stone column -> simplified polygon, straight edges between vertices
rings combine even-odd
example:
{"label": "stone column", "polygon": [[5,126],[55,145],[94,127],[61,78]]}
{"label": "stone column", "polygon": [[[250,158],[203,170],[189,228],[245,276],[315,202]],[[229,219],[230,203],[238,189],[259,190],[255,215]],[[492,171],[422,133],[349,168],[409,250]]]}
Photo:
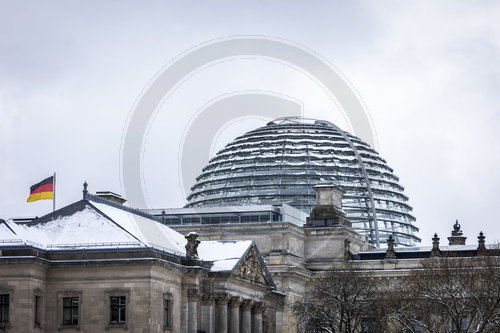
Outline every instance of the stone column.
{"label": "stone column", "polygon": [[251,311],[253,303],[253,301],[248,299],[244,299],[242,303],[242,318],[241,333],[252,333],[251,328]]}
{"label": "stone column", "polygon": [[189,289],[188,292],[188,333],[197,333],[198,331],[198,304],[200,296],[199,295],[197,290],[195,289]]}
{"label": "stone column", "polygon": [[281,301],[276,303],[275,317],[275,321],[276,333],[283,333],[282,329],[283,325],[283,311],[284,305]]}
{"label": "stone column", "polygon": [[240,312],[239,308],[241,303],[241,298],[239,297],[232,297],[229,304],[230,306],[230,332],[233,333],[239,333],[240,331]]}
{"label": "stone column", "polygon": [[200,320],[200,324],[201,330],[207,333],[215,333],[215,315],[214,310],[215,300],[213,295],[207,294],[202,295],[201,309]]}
{"label": "stone column", "polygon": [[230,296],[226,294],[219,294],[215,296],[216,304],[216,332],[221,333],[227,333],[228,331],[228,319],[227,315],[228,315],[227,311],[228,303],[230,299]]}
{"label": "stone column", "polygon": [[252,327],[252,333],[262,333],[262,323],[263,325],[262,318],[262,313],[264,312],[265,308],[265,304],[262,302],[256,302],[253,308]]}

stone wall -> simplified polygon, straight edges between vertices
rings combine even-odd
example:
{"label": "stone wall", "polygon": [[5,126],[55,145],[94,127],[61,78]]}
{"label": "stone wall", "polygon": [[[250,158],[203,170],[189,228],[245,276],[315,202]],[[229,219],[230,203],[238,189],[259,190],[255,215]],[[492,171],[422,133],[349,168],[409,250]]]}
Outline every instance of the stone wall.
{"label": "stone wall", "polygon": [[[0,256],[0,294],[9,294],[9,322],[0,326],[0,332],[22,333],[61,332],[132,332],[136,333],[157,332],[184,332],[195,333],[202,330],[208,333],[227,332],[220,324],[221,320],[227,323],[237,320],[243,332],[274,332],[277,304],[281,302],[280,294],[274,295],[270,287],[231,277],[228,273],[213,273],[200,266],[184,266],[157,258],[127,258],[111,259],[108,251],[103,259],[82,260],[69,253],[63,260],[52,261],[45,258],[28,258],[24,256]],[[110,323],[110,300],[111,296],[126,296],[125,323]],[[78,323],[74,325],[63,325],[63,301],[64,297],[78,297]],[[229,316],[232,298],[238,298],[237,315]],[[39,295],[39,323],[35,323],[35,297]],[[167,303],[169,309],[166,327],[164,308]]]}

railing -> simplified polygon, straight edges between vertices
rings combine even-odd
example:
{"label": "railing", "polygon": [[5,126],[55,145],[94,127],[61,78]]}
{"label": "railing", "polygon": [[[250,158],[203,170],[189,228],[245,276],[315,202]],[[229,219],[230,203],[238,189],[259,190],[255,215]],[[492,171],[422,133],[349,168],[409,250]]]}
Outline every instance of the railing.
{"label": "railing", "polygon": [[145,246],[141,243],[137,242],[102,242],[100,243],[83,243],[61,244],[49,244],[45,247],[48,249],[57,248],[88,248],[105,247],[109,247],[111,248],[116,247],[131,246],[140,247]]}
{"label": "railing", "polygon": [[50,252],[61,250],[73,250],[98,249],[104,252],[115,251],[122,248],[124,250],[132,248],[137,249],[143,248],[144,249],[155,250],[162,253],[181,257],[185,257],[184,253],[166,248],[156,244],[148,244],[148,245],[138,242],[112,242],[90,243],[57,244],[51,244],[45,245],[28,240],[24,241],[20,239],[13,239],[9,240],[0,240],[0,244],[15,244],[24,245],[28,247],[35,247],[43,251],[44,250]]}

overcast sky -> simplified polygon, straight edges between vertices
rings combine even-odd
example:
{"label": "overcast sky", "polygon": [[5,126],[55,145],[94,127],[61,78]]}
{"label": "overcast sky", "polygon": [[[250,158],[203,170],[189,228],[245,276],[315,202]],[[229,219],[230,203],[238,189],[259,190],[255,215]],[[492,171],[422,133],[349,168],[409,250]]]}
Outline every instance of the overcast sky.
{"label": "overcast sky", "polygon": [[[127,118],[139,96],[159,71],[177,56],[202,43],[218,38],[237,35],[258,35],[282,38],[304,46],[325,58],[347,78],[364,102],[376,128],[380,154],[394,170],[409,197],[424,244],[429,244],[433,233],[437,232],[445,244],[455,219],[459,219],[469,244],[476,244],[479,231],[484,231],[489,242],[500,240],[498,210],[500,206],[500,97],[500,3],[493,1],[316,1],[312,2],[274,1],[221,2],[107,1],[4,1],[0,2],[0,208],[0,217],[43,215],[53,209],[50,200],[26,204],[31,185],[57,172],[57,207],[80,199],[83,180],[89,181],[89,191],[110,190],[122,194],[120,178],[120,149]],[[143,175],[150,205],[155,208],[178,207],[184,204],[183,192],[179,185],[178,159],[183,132],[193,115],[214,98],[234,91],[263,90],[287,95],[303,103],[305,115],[324,118],[349,129],[338,108],[310,78],[292,68],[264,59],[236,59],[204,69],[185,80],[163,103],[151,125],[143,156]],[[265,123],[265,119],[248,118],[246,122],[230,127],[213,142],[219,148],[239,133]]]}

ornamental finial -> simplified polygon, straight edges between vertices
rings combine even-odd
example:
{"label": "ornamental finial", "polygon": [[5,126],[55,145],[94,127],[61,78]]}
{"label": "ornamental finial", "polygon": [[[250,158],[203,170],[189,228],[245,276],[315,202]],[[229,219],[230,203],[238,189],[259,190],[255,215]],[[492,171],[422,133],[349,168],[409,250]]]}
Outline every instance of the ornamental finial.
{"label": "ornamental finial", "polygon": [[84,181],[83,188],[83,199],[86,200],[87,198],[88,191],[87,189],[88,185],[86,181]]}

